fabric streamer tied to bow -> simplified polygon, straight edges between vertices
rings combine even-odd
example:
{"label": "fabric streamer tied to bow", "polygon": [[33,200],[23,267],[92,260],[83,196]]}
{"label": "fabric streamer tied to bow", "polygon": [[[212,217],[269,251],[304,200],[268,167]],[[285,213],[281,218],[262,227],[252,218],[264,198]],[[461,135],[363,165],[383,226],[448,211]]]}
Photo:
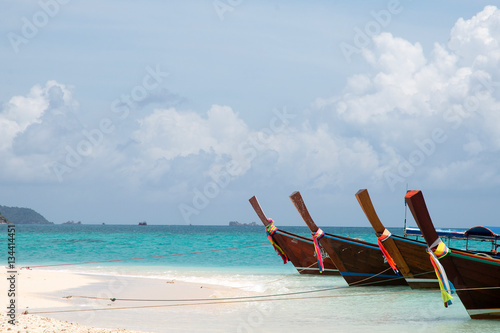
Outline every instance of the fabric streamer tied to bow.
{"label": "fabric streamer tied to bow", "polygon": [[393,259],[388,252],[382,243],[386,240],[392,235],[386,228],[383,233],[377,239],[378,245],[382,252],[388,263],[396,274],[400,274],[395,263]]}
{"label": "fabric streamer tied to bow", "polygon": [[315,233],[312,233],[312,236],[314,244],[316,254],[318,263],[318,266],[320,273],[323,273],[324,269],[323,258],[322,260],[321,250],[318,243],[320,239],[324,236],[324,232],[319,228],[318,229]]}
{"label": "fabric streamer tied to bow", "polygon": [[450,283],[448,279],[444,268],[438,260],[441,259],[448,255],[450,251],[448,247],[444,244],[439,237],[427,250],[430,255],[431,262],[434,268],[439,284],[443,301],[445,308],[452,304],[451,300],[453,297],[451,296],[452,292],[452,288],[450,287],[451,281]]}
{"label": "fabric streamer tied to bow", "polygon": [[286,264],[289,260],[289,259],[281,247],[275,242],[273,237],[272,237],[276,232],[278,230],[276,226],[274,226],[274,222],[273,220],[269,218],[268,220],[269,224],[266,227],[266,231],[267,237],[273,246],[275,250],[282,259],[284,264]]}

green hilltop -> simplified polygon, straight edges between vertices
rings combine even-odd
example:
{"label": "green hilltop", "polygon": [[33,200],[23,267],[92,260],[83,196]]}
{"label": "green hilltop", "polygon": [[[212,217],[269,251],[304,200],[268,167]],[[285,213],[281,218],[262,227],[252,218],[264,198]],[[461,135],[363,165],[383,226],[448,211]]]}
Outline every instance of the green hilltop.
{"label": "green hilltop", "polygon": [[11,207],[5,206],[0,205],[0,216],[6,217],[4,218],[14,224],[53,224],[40,214],[32,209],[28,208]]}

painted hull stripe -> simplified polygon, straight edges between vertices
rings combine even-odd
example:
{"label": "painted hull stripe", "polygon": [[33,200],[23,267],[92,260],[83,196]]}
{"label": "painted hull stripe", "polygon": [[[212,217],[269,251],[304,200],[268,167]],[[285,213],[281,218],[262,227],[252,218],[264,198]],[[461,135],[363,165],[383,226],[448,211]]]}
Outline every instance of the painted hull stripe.
{"label": "painted hull stripe", "polygon": [[394,238],[392,239],[396,240],[413,244],[418,245],[424,248],[428,247],[427,246],[425,243],[411,239],[397,236],[395,238],[394,236],[396,235],[392,235],[391,238]]}
{"label": "painted hull stripe", "polygon": [[[316,270],[317,272],[318,268],[315,268],[301,267],[295,267],[296,269],[301,270]],[[336,269],[326,269],[325,267],[324,271],[328,271],[337,272],[339,271]]]}
{"label": "painted hull stripe", "polygon": [[471,316],[485,314],[489,314],[500,315],[500,308],[491,308],[489,309],[467,309],[467,311],[469,314]]}
{"label": "painted hull stripe", "polygon": [[487,264],[496,266],[500,266],[500,260],[493,258],[480,257],[475,255],[462,252],[459,252],[452,249],[451,251],[451,255],[453,256],[462,258],[467,260],[479,262]]}
{"label": "painted hull stripe", "polygon": [[343,242],[344,242],[357,245],[363,247],[379,250],[380,252],[380,248],[376,246],[372,246],[361,243],[355,241],[351,241],[335,237],[336,236],[330,236],[332,235],[325,234],[325,237]]}
{"label": "painted hull stripe", "polygon": [[285,234],[281,232],[278,230],[277,229],[277,233],[285,237],[296,239],[299,241],[306,243],[313,244],[313,243],[312,239],[311,241],[303,239],[304,238],[295,237],[289,234]]}
{"label": "painted hull stripe", "polygon": [[401,278],[400,276],[394,275],[377,275],[368,273],[364,273],[346,272],[341,272],[339,273],[343,276],[356,276],[371,277],[375,277],[394,278]]}
{"label": "painted hull stripe", "polygon": [[438,279],[434,279],[416,278],[406,278],[406,281],[409,283],[420,283],[424,282],[429,283],[438,283]]}

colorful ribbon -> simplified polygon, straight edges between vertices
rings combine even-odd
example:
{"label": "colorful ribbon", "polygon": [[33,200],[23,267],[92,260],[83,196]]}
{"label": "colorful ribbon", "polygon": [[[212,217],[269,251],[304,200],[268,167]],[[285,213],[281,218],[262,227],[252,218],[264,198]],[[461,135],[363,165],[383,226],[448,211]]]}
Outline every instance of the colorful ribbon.
{"label": "colorful ribbon", "polygon": [[312,233],[312,236],[314,244],[316,254],[318,263],[319,272],[322,273],[324,270],[324,266],[320,248],[318,242],[324,235],[324,233],[319,227],[318,230],[314,233]]}
{"label": "colorful ribbon", "polygon": [[273,237],[274,233],[278,230],[276,226],[274,226],[274,222],[272,219],[268,219],[269,224],[266,227],[266,231],[267,237],[273,246],[278,255],[281,257],[285,265],[288,261],[289,261],[289,259],[281,247],[274,241]]}
{"label": "colorful ribbon", "polygon": [[[439,284],[443,301],[445,308],[452,304],[451,300],[453,297],[451,296],[452,292],[450,287],[450,283],[448,279],[445,271],[439,260],[443,258],[448,255],[450,251],[446,245],[439,238],[426,250],[430,255],[431,262],[434,268]],[[431,249],[435,248],[435,250]]]}
{"label": "colorful ribbon", "polygon": [[393,259],[388,252],[382,243],[386,240],[392,235],[386,228],[380,237],[377,238],[378,245],[382,252],[388,263],[396,274],[400,274],[395,263]]}

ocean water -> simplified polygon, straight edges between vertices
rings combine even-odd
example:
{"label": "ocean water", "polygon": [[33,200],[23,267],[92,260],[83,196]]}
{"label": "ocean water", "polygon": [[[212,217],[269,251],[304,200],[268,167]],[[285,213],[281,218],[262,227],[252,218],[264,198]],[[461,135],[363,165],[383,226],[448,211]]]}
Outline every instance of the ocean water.
{"label": "ocean water", "polygon": [[[34,269],[45,269],[124,277],[140,277],[228,286],[241,290],[241,295],[295,293],[286,299],[242,302],[232,307],[195,309],[197,324],[183,311],[171,310],[149,317],[147,325],[139,319],[145,315],[132,312],[128,313],[129,322],[120,319],[127,328],[160,332],[183,332],[202,331],[225,332],[299,332],[310,328],[318,331],[359,332],[500,332],[500,322],[470,320],[458,297],[454,297],[454,304],[447,309],[443,307],[439,292],[416,292],[407,287],[348,287],[341,276],[321,276],[299,275],[291,263],[284,265],[267,240],[263,227],[238,226],[98,225],[16,225],[16,267],[28,266]],[[324,227],[325,232],[377,242],[372,228]],[[112,316],[124,316],[123,311],[107,311],[106,316],[94,316],[88,324],[103,326]],[[307,227],[283,227],[280,229],[310,237]],[[6,249],[8,240],[6,226],[0,226],[0,247]],[[402,234],[403,229],[392,229],[393,234]],[[2,260],[7,264],[7,250]],[[201,331],[198,323],[204,323]]]}

